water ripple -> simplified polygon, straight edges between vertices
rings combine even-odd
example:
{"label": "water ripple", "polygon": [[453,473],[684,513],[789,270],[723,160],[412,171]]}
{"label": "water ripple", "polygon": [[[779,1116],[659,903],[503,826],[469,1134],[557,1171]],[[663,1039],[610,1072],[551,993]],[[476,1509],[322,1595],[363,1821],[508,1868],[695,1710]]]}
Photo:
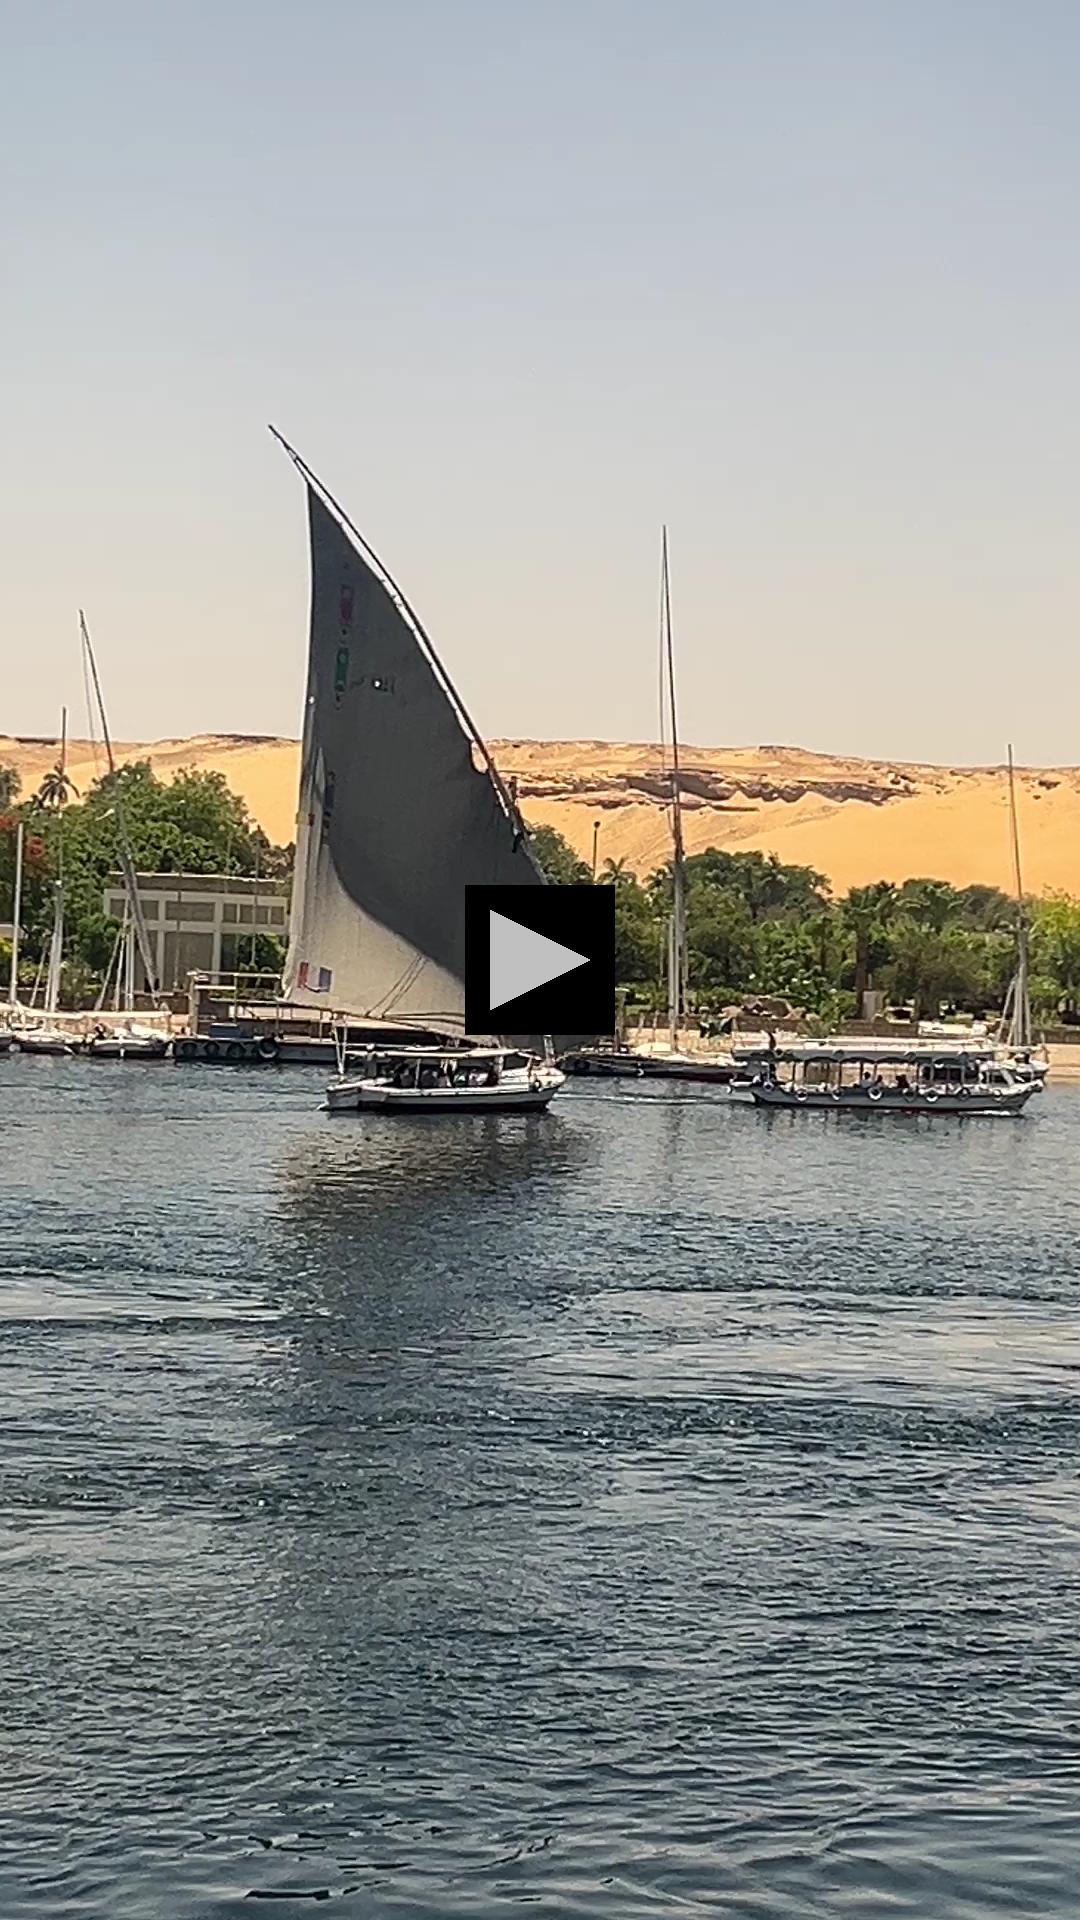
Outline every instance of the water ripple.
{"label": "water ripple", "polygon": [[1076,1914],[1080,1732],[1074,1633],[1080,1604],[1077,1094],[1052,1091],[1020,1125],[843,1126],[832,1116],[755,1115],[704,1091],[573,1087],[549,1117],[343,1124],[317,1114],[318,1077],[7,1059],[0,1066],[6,1121],[0,1212],[0,1632],[2,1639],[0,1909],[6,1920],[250,1920],[252,1913],[484,1917],[517,1904],[561,1916],[745,1916],[747,1920],[971,1920]]}

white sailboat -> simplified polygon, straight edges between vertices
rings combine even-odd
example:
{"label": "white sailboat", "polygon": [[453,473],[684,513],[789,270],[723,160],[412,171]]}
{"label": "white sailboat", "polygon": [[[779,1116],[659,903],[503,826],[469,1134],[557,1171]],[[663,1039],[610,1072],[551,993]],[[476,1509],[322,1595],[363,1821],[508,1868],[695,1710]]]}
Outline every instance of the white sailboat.
{"label": "white sailboat", "polygon": [[7,1053],[14,1044],[15,1036],[10,1025],[18,1011],[18,974],[21,928],[22,887],[25,837],[24,823],[20,818],[16,831],[15,860],[12,912],[12,932],[8,1000],[6,1023],[0,1030],[0,1052]]}
{"label": "white sailboat", "polygon": [[1029,920],[1023,885],[1013,750],[1011,743],[1007,750],[1007,766],[1010,830],[1016,904],[1016,968],[1009,986],[998,1030],[998,1040],[1012,1069],[1025,1078],[1035,1079],[1040,1082],[1045,1079],[1049,1064],[1044,1052],[1036,1052],[1030,997],[1029,959]]}
{"label": "white sailboat", "polygon": [[666,961],[668,1042],[664,1048],[635,1049],[642,1077],[729,1083],[734,1069],[730,1058],[708,1060],[679,1049],[679,1036],[686,1025],[688,969],[686,861],[683,833],[678,720],[672,622],[668,532],[666,524],[662,529],[660,596],[660,674],[659,697],[661,750],[668,787],[668,811],[671,836],[672,907],[667,926]]}
{"label": "white sailboat", "polygon": [[[124,921],[112,960],[115,971],[114,1013],[124,1016],[107,1022],[99,1018],[87,1036],[83,1050],[88,1056],[101,1059],[157,1060],[166,1057],[171,1041],[167,1030],[136,1020],[136,964],[140,960],[152,1001],[158,1005],[155,957],[140,898],[121,788],[117,784],[112,798],[125,900]],[[89,680],[93,688],[109,775],[115,777],[117,770],[96,660],[84,612],[79,610],[80,637]],[[109,968],[96,1011],[100,1014],[108,988]]]}
{"label": "white sailboat", "polygon": [[[20,1052],[56,1056],[74,1052],[71,1037],[57,1019],[61,992],[64,938],[63,808],[68,786],[66,769],[67,708],[62,713],[60,753],[53,776],[58,817],[57,826],[57,874],[53,888],[53,919],[47,963],[43,1009],[45,1019],[39,1021],[30,1010],[18,1005],[13,963],[12,991],[15,995],[13,1032]],[[21,909],[21,897],[14,916],[17,922]]]}
{"label": "white sailboat", "polygon": [[[338,1078],[326,1093],[332,1111],[423,1111],[533,1109],[547,1106],[565,1079],[534,1044],[467,1035],[465,1025],[465,887],[478,884],[543,884],[517,808],[412,607],[369,545],[297,453],[272,428],[306,483],[310,534],[311,592],[309,662],[285,993],[291,1003],[334,1013],[340,1022],[384,1020],[444,1040],[445,1047],[366,1053],[352,1074],[341,1040]],[[467,1050],[479,1040],[483,1057]]]}

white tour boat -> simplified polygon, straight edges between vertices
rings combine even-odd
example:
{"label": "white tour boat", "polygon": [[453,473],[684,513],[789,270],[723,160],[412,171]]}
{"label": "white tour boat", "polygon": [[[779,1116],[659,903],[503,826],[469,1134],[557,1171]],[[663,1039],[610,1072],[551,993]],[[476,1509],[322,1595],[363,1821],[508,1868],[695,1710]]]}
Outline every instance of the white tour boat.
{"label": "white tour boat", "polygon": [[535,1112],[546,1108],[566,1078],[555,1066],[520,1051],[500,1048],[457,1050],[411,1048],[392,1053],[375,1053],[356,1071],[344,1074],[327,1088],[326,1109],[331,1112],[482,1113],[513,1111]]}
{"label": "white tour boat", "polygon": [[1017,1114],[1040,1089],[1039,1081],[1020,1078],[1010,1067],[973,1048],[935,1052],[923,1047],[852,1041],[846,1044],[813,1043],[762,1050],[744,1060],[747,1088],[756,1106],[851,1113],[954,1115]]}

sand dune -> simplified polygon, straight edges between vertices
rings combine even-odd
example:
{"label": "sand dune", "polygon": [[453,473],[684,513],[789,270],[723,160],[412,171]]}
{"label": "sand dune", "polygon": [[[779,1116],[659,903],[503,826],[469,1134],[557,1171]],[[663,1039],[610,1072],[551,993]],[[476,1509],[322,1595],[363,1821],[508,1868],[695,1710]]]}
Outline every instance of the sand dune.
{"label": "sand dune", "polygon": [[[833,757],[791,747],[684,748],[685,833],[690,852],[709,846],[770,852],[824,871],[835,893],[874,879],[932,875],[954,882],[1011,885],[1006,782],[1002,768],[949,768]],[[506,741],[492,743],[501,772],[515,784],[525,818],[558,827],[584,859],[591,858],[594,823],[599,822],[599,853],[644,874],[666,857],[668,844],[662,767],[658,747],[642,744]],[[209,735],[117,747],[121,759],[147,758],[164,779],[186,765],[219,770],[244,798],[253,816],[277,843],[293,839],[298,759],[297,743],[288,739]],[[1017,787],[1026,883],[1031,892],[1061,888],[1080,895],[1080,768],[1019,769]],[[0,738],[0,763],[14,763],[30,792],[56,757],[56,743]],[[83,791],[102,764],[86,741],[69,743],[69,772]]]}

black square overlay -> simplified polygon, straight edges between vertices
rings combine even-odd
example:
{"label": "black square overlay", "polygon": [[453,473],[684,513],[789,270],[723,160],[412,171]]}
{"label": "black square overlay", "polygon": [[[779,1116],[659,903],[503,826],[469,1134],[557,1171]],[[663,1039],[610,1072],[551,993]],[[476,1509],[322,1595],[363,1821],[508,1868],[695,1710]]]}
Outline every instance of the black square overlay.
{"label": "black square overlay", "polygon": [[[465,1019],[469,1033],[512,1035],[606,1036],[616,1031],[613,886],[545,886],[472,886],[465,888]],[[489,980],[490,918],[492,911],[588,957],[587,963],[491,1009]]]}

